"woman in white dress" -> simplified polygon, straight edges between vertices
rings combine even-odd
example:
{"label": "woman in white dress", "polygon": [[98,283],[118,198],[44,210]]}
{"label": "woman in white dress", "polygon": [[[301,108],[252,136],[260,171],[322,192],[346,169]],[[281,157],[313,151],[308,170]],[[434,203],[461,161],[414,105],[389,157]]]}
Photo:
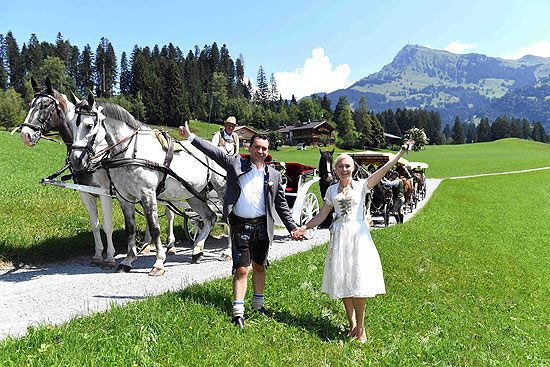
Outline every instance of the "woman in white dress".
{"label": "woman in white dress", "polygon": [[329,294],[332,299],[343,299],[343,301],[350,327],[348,336],[354,338],[363,343],[367,340],[364,325],[365,298],[385,293],[385,288],[381,263],[379,256],[370,234],[369,227],[365,219],[364,210],[366,193],[379,182],[396,163],[403,153],[414,145],[414,141],[410,139],[392,159],[366,179],[355,181],[351,178],[354,168],[353,158],[346,154],[340,154],[333,163],[339,178],[339,182],[329,187],[324,199],[324,204],[318,215],[313,218],[304,226],[300,228],[299,233],[304,235],[306,230],[322,223],[333,207],[334,217],[326,260],[322,286],[322,291]]}

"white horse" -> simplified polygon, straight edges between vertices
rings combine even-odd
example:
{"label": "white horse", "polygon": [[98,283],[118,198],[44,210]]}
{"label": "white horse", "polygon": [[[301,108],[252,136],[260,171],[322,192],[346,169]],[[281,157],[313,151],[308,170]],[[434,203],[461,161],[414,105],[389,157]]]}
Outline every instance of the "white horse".
{"label": "white horse", "polygon": [[[141,201],[153,241],[156,246],[156,261],[149,275],[163,275],[166,271],[164,266],[165,252],[161,244],[157,210],[157,198],[169,202],[186,200],[193,210],[201,217],[203,225],[195,241],[192,261],[196,262],[201,260],[205,241],[216,220],[216,214],[211,210],[206,201],[209,182],[221,198],[225,189],[225,171],[201,152],[186,142],[181,143],[185,151],[174,152],[172,162],[166,163],[167,155],[151,129],[138,121],[122,107],[108,102],[94,100],[93,95],[89,94],[88,99],[77,103],[75,113],[71,123],[74,134],[70,161],[77,170],[88,170],[92,164],[89,155],[84,153],[104,135],[110,147],[110,158],[102,162],[102,166],[107,168],[125,217],[126,231],[128,238],[128,252],[126,257],[117,267],[117,272],[129,272],[132,268],[132,263],[136,257],[135,232],[135,201]],[[165,187],[160,191],[159,186]]]}
{"label": "white horse", "polygon": [[[20,135],[23,143],[28,146],[35,146],[42,137],[51,131],[58,131],[69,150],[74,137],[69,123],[74,116],[74,104],[63,95],[53,88],[49,78],[46,79],[46,87],[40,87],[32,77],[31,83],[35,93],[27,116],[22,126]],[[99,197],[103,211],[103,227],[107,241],[107,248],[105,261],[102,255],[104,248],[100,232],[100,223],[98,215],[97,198],[92,194],[80,191],[80,196],[88,212],[95,245],[95,252],[90,265],[95,266],[101,266],[104,270],[112,269],[117,265],[114,258],[115,250],[112,239],[113,228],[112,219],[112,197],[100,195]],[[79,176],[77,180],[80,184],[110,189],[110,183],[105,170],[99,169],[88,174]],[[169,246],[174,244],[175,238],[173,231],[173,212],[167,209],[166,214],[169,224]],[[98,139],[96,147],[98,150],[107,145],[104,139]],[[145,246],[152,240],[147,227],[145,238]]]}

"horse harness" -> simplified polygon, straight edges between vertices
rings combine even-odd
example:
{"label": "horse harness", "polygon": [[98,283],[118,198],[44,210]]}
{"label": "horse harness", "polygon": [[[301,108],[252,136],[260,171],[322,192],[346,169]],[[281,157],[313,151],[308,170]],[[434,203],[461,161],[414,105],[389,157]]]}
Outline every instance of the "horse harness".
{"label": "horse harness", "polygon": [[[163,175],[156,189],[156,195],[158,196],[166,189],[166,177],[171,176],[175,179],[189,192],[203,202],[207,202],[206,191],[199,192],[191,185],[171,169],[170,165],[173,159],[175,142],[179,143],[184,151],[196,159],[207,168],[207,187],[211,177],[211,170],[222,177],[226,177],[215,171],[209,167],[209,158],[205,155],[206,163],[201,160],[182,144],[173,138],[166,132],[161,132],[168,143],[168,147],[164,161],[162,164],[149,160],[136,157],[137,153],[137,141],[139,132],[144,131],[138,128],[128,136],[113,145],[107,147],[90,159],[94,159],[102,157],[97,166],[88,172],[92,172],[100,167],[105,169],[111,183],[111,193],[118,192],[119,196],[126,200],[115,187],[111,178],[109,170],[113,168],[117,168],[130,165],[143,167],[155,170],[161,172]],[[90,115],[96,117],[96,123],[94,126],[94,134],[85,147],[75,147],[78,149],[85,149],[90,152],[93,151],[93,146],[99,125],[104,123],[104,120],[100,119],[98,112],[94,111],[86,104],[83,106],[75,106],[75,113],[77,116],[77,127],[80,122],[80,115]],[[127,141],[126,147],[111,157],[107,153],[117,146]],[[134,149],[131,157],[115,158],[119,155],[122,154],[128,150],[133,140],[134,142]],[[174,211],[179,212],[174,205],[169,205]]]}
{"label": "horse harness", "polygon": [[[72,134],[70,130],[67,126],[64,118],[62,118],[63,112],[60,107],[60,102],[53,96],[47,93],[43,92],[38,92],[34,94],[30,107],[34,108],[39,98],[47,98],[53,100],[53,105],[52,103],[53,108],[49,108],[49,113],[46,118],[36,117],[40,125],[23,122],[20,127],[27,127],[41,134],[41,138],[52,141],[57,142],[57,141],[48,137],[44,135],[43,131],[48,132],[56,127],[47,122],[53,121],[54,112],[58,113],[57,114],[57,118],[59,122],[63,127],[65,131],[69,136],[70,140],[72,141]],[[70,146],[72,145],[72,142],[65,142],[66,147],[67,145],[67,155],[70,150]]]}

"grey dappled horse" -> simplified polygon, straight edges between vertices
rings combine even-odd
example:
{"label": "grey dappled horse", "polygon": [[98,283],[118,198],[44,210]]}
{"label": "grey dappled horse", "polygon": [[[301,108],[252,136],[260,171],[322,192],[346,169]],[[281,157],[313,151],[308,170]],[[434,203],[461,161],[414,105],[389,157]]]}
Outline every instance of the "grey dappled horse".
{"label": "grey dappled horse", "polygon": [[[186,200],[193,210],[202,218],[203,226],[195,241],[193,252],[193,261],[200,261],[205,241],[216,220],[216,215],[210,208],[204,199],[210,182],[221,198],[225,189],[225,171],[186,141],[182,144],[187,151],[174,152],[169,168],[177,177],[160,168],[165,166],[166,153],[152,130],[137,120],[123,108],[108,102],[96,101],[90,93],[87,99],[78,103],[71,124],[74,133],[72,151],[70,157],[73,166],[78,170],[88,170],[92,164],[90,157],[86,152],[95,140],[104,136],[110,147],[111,158],[102,163],[107,168],[125,217],[126,231],[128,238],[128,252],[126,257],[117,267],[117,272],[129,272],[137,255],[135,241],[135,202],[139,201],[142,205],[152,238],[156,246],[156,261],[149,275],[163,275],[166,271],[164,266],[165,252],[161,244],[157,210],[157,198],[166,201],[179,201]],[[164,190],[156,191],[162,184],[165,176]]]}

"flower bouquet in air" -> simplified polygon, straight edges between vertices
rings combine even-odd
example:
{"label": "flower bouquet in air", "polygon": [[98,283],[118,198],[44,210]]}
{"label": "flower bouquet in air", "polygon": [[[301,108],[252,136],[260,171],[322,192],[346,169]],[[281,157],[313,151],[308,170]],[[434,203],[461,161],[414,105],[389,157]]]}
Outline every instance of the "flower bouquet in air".
{"label": "flower bouquet in air", "polygon": [[423,128],[418,129],[420,128],[413,127],[407,131],[403,138],[404,138],[404,142],[409,141],[407,140],[413,139],[415,142],[413,149],[415,151],[419,151],[423,148],[422,147],[428,144],[429,140],[426,135]]}

